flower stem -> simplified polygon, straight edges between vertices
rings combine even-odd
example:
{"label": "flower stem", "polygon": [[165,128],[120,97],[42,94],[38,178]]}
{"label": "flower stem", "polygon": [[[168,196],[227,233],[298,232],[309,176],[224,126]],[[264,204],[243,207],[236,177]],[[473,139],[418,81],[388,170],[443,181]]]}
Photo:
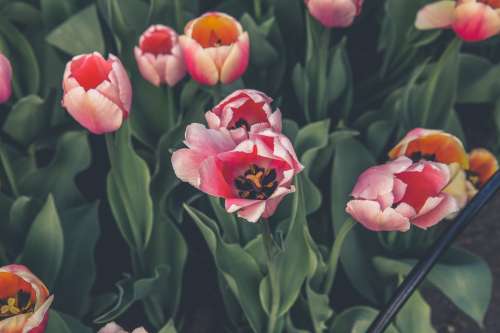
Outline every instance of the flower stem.
{"label": "flower stem", "polygon": [[182,5],[181,0],[174,0],[175,11],[176,19],[176,23],[178,31],[180,34],[182,32],[184,27],[183,28],[184,19]]}
{"label": "flower stem", "polygon": [[166,86],[167,104],[167,115],[166,119],[167,123],[167,127],[168,129],[173,128],[176,124],[177,120],[176,114],[177,116],[176,108],[174,92],[174,88],[172,87]]}
{"label": "flower stem", "polygon": [[3,144],[0,144],[0,161],[3,166],[13,194],[16,198],[17,197],[19,196],[19,192],[13,169],[10,161],[6,154]]}
{"label": "flower stem", "polygon": [[257,21],[261,21],[260,20],[262,13],[262,9],[261,0],[254,0],[253,2],[254,6],[254,10],[256,19]]}
{"label": "flower stem", "polygon": [[343,243],[350,231],[356,224],[356,223],[352,218],[348,218],[344,223],[340,229],[334,241],[330,255],[327,273],[325,280],[323,289],[325,293],[330,293],[332,288],[337,269],[341,251]]}
{"label": "flower stem", "polygon": [[278,285],[276,280],[277,274],[276,276],[275,268],[273,260],[273,241],[270,226],[268,220],[262,219],[260,223],[262,227],[262,233],[264,245],[266,250],[267,260],[268,275],[269,277],[271,297],[271,307],[267,329],[267,333],[275,333],[277,323],[278,319],[279,301],[279,294]]}

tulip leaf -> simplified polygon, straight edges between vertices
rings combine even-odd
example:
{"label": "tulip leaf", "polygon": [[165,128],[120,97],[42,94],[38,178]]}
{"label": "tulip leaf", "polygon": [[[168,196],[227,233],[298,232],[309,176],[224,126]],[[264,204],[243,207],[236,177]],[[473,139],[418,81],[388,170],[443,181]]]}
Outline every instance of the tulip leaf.
{"label": "tulip leaf", "polygon": [[278,54],[275,48],[268,42],[264,33],[260,31],[259,27],[253,19],[247,12],[241,17],[240,21],[245,30],[248,32],[250,40],[250,60],[252,64],[258,67],[266,67],[271,65],[278,60]]}
{"label": "tulip leaf", "polygon": [[30,4],[19,1],[12,1],[2,8],[2,14],[9,18],[13,22],[26,25],[34,25],[38,24],[41,20],[41,16],[40,12],[37,8]]}
{"label": "tulip leaf", "polygon": [[460,66],[459,81],[457,91],[457,102],[462,103],[485,103],[495,101],[498,97],[498,92],[500,88],[500,65],[494,65],[487,59],[476,55],[468,54],[460,54]]}
{"label": "tulip leaf", "polygon": [[[491,299],[492,287],[492,275],[490,270],[484,260],[460,248],[450,248],[427,276],[427,281],[439,289],[459,308],[471,317],[482,327],[485,314]],[[373,261],[377,269],[384,274],[391,275],[406,275],[412,268],[415,264],[417,260],[409,259],[399,260],[382,257],[375,257]]]}
{"label": "tulip leaf", "polygon": [[83,132],[67,132],[58,139],[55,155],[47,166],[43,168],[35,170],[27,174],[21,181],[19,185],[21,193],[35,197],[43,197],[51,193],[60,209],[76,206],[82,204],[84,200],[75,183],[75,177],[89,166],[91,161],[90,154],[90,149],[88,141],[87,134]]}
{"label": "tulip leaf", "polygon": [[45,204],[33,222],[26,239],[25,246],[20,258],[20,262],[24,265],[30,268],[31,271],[43,281],[50,291],[53,289],[62,266],[64,249],[64,236],[60,221],[53,197],[49,195]]}
{"label": "tulip leaf", "polygon": [[[78,207],[69,209],[61,213],[61,223],[64,235],[65,243],[65,249],[61,271],[56,284],[54,293],[61,296],[56,303],[56,307],[67,313],[79,318],[83,316],[88,309],[90,301],[90,293],[95,280],[96,273],[95,256],[95,248],[100,232],[98,216],[98,207],[97,203],[93,203]],[[76,299],[80,300],[77,302],[73,301]]]}
{"label": "tulip leaf", "polygon": [[26,145],[33,142],[33,140],[41,134],[48,126],[49,118],[44,101],[39,97],[35,95],[29,95],[19,100],[13,107],[11,111],[8,115],[3,126],[3,130],[19,143]]}
{"label": "tulip leaf", "polygon": [[48,34],[46,39],[49,44],[73,56],[85,53],[90,53],[95,51],[101,53],[105,52],[105,47],[102,32],[95,5],[91,5],[75,14],[60,25],[55,28]]}
{"label": "tulip leaf", "polygon": [[[377,317],[378,311],[372,308],[364,306],[357,306],[345,310],[341,313],[335,317],[335,319],[329,329],[329,333],[345,332],[356,333],[365,333],[374,319]],[[403,333],[403,331],[398,331],[392,324],[383,332],[388,333]]]}
{"label": "tulip leaf", "polygon": [[70,16],[72,11],[72,0],[67,1],[51,0],[40,0],[40,5],[42,14],[44,21],[45,26],[50,29],[64,22],[66,18]]}
{"label": "tulip leaf", "polygon": [[224,277],[229,287],[239,302],[246,317],[255,332],[262,332],[265,324],[265,315],[260,303],[259,292],[260,283],[263,276],[255,259],[237,244],[229,244],[224,241],[220,233],[217,223],[200,211],[185,204],[184,208],[197,225],[205,239],[210,250],[213,256],[217,267]]}
{"label": "tulip leaf", "polygon": [[423,332],[434,333],[436,332],[431,323],[431,308],[424,299],[419,291],[417,289],[411,296],[400,311],[396,317],[395,325],[400,332],[409,333],[419,333]]}
{"label": "tulip leaf", "polygon": [[160,281],[161,281],[164,276],[169,274],[169,267],[161,266],[156,269],[154,277],[135,279],[128,277],[120,281],[116,285],[118,292],[118,297],[114,306],[106,312],[94,319],[94,323],[99,324],[103,324],[114,320],[124,313],[136,302],[144,299],[156,291]]}
{"label": "tulip leaf", "polygon": [[328,294],[322,294],[315,291],[311,285],[310,280],[306,281],[306,287],[307,303],[309,312],[314,329],[314,332],[320,333],[326,331],[327,327],[326,323],[330,320],[334,312],[330,306],[330,300]]}
{"label": "tulip leaf", "polygon": [[[332,204],[331,209],[334,231],[338,232],[348,217],[345,211],[346,204],[349,199],[350,194],[360,174],[367,168],[375,164],[375,160],[369,151],[360,143],[356,139],[347,137],[336,141],[331,179]],[[361,227],[359,228],[354,228],[345,239],[340,256],[343,267],[353,286],[364,296],[373,302],[377,302],[377,291],[381,282],[377,276],[371,262],[371,257],[381,251],[376,234]]]}
{"label": "tulip leaf", "polygon": [[160,329],[158,333],[176,333],[178,332],[176,328],[175,327],[174,322],[173,320],[169,320],[165,326],[164,326]]}
{"label": "tulip leaf", "polygon": [[150,184],[150,175],[148,167],[144,161],[136,154],[131,144],[130,131],[127,123],[120,129],[113,138],[109,133],[106,137],[106,139],[111,166],[111,170],[108,175],[107,186],[108,197],[112,211],[122,235],[131,247],[138,250],[145,249],[151,236],[153,225],[153,205],[149,190]]}
{"label": "tulip leaf", "polygon": [[93,331],[84,325],[76,319],[64,313],[51,309],[50,309],[48,313],[49,320],[47,325],[46,332],[62,333],[90,333]]}

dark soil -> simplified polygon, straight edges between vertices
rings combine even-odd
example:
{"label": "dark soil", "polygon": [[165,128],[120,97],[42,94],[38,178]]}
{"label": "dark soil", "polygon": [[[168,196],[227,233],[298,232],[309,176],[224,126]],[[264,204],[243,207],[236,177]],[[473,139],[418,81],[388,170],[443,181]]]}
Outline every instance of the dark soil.
{"label": "dark soil", "polygon": [[500,192],[496,196],[479,214],[457,242],[460,245],[485,259],[489,265],[493,275],[493,293],[491,303],[485,321],[485,327],[482,331],[475,322],[458,309],[440,293],[434,290],[426,292],[426,297],[432,308],[432,319],[434,326],[439,333],[474,333],[479,332],[496,333],[500,332],[500,240]]}

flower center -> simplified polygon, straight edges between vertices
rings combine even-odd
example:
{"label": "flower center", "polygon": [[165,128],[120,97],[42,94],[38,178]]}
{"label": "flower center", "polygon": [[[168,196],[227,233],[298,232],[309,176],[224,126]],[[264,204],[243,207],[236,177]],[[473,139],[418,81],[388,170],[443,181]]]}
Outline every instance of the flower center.
{"label": "flower center", "polygon": [[30,284],[11,272],[0,272],[0,321],[20,314],[34,312],[36,298],[35,293]]}
{"label": "flower center", "polygon": [[432,161],[436,161],[436,154],[426,154],[419,151],[415,151],[417,152],[413,152],[410,157],[414,163],[420,162],[422,160]]}
{"label": "flower center", "polygon": [[71,64],[71,74],[85,90],[93,89],[95,88],[104,81],[108,79],[109,74],[112,69],[112,63],[107,61],[99,54],[92,54],[83,56],[75,60]]}
{"label": "flower center", "polygon": [[483,0],[479,1],[482,2],[496,9],[499,8],[500,8],[500,0]]}
{"label": "flower center", "polygon": [[228,128],[230,129],[234,129],[243,127],[244,128],[248,131],[250,131],[250,125],[245,119],[241,118],[235,122],[234,126]]}
{"label": "flower center", "polygon": [[172,46],[173,48],[171,36],[169,32],[165,30],[156,30],[146,34],[140,42],[140,49],[146,53],[150,53],[155,55],[164,54],[171,54]]}
{"label": "flower center", "polygon": [[477,189],[479,189],[481,186],[481,179],[479,174],[478,173],[471,170],[466,170],[466,174],[467,178],[472,185]]}
{"label": "flower center", "polygon": [[192,38],[198,42],[203,48],[215,47],[225,45],[230,45],[236,42],[239,35],[239,31],[237,26],[233,19],[219,14],[209,14],[197,20],[192,29]]}
{"label": "flower center", "polygon": [[254,164],[247,169],[243,175],[237,177],[233,182],[238,190],[238,195],[242,198],[256,200],[264,200],[270,197],[276,189],[278,185],[276,178],[276,172],[274,169],[266,168],[262,168]]}

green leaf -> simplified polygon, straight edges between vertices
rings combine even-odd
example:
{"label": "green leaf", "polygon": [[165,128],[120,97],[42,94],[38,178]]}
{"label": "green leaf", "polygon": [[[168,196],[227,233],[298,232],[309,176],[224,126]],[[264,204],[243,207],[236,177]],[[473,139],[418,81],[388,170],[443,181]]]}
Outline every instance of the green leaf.
{"label": "green leaf", "polygon": [[[331,212],[333,221],[333,225],[335,232],[339,231],[348,216],[345,212],[345,207],[351,192],[360,174],[367,168],[375,164],[375,160],[368,150],[354,138],[345,138],[337,141],[335,145],[334,159],[331,178],[331,189],[332,201]],[[376,272],[373,268],[371,262],[371,257],[381,250],[376,235],[364,228],[355,228],[349,234],[344,242],[341,254],[341,261],[344,269],[352,284],[362,295],[373,302],[377,302],[377,292],[381,283],[377,277]]]}
{"label": "green leaf", "polygon": [[49,165],[43,168],[35,170],[26,175],[21,181],[19,185],[21,193],[40,198],[52,193],[59,209],[63,209],[76,206],[82,204],[84,200],[75,183],[75,177],[90,165],[90,149],[86,132],[67,132],[58,139],[55,155]]}
{"label": "green leaf", "polygon": [[92,330],[84,325],[76,319],[64,313],[56,311],[57,310],[50,309],[48,314],[49,320],[47,325],[46,332],[63,333],[92,333]]}
{"label": "green leaf", "polygon": [[460,66],[459,81],[457,89],[457,102],[462,103],[479,103],[492,102],[498,98],[498,92],[500,88],[500,65],[494,65],[487,59],[476,55],[468,54],[460,54]]}
{"label": "green leaf", "polygon": [[[439,289],[459,308],[471,317],[482,327],[485,314],[491,299],[492,287],[492,277],[490,269],[484,260],[462,249],[456,248],[451,248],[435,266],[427,276],[427,281]],[[399,260],[380,257],[375,257],[373,261],[378,270],[383,273],[389,275],[407,275],[417,261],[412,259]]]}
{"label": "green leaf", "polygon": [[256,261],[243,249],[239,245],[226,243],[222,238],[217,223],[201,212],[184,204],[184,208],[197,225],[205,239],[210,250],[213,256],[218,269],[223,275],[228,285],[240,304],[244,312],[249,323],[255,332],[261,332],[265,324],[265,315],[260,303],[259,292],[259,287],[263,276]]}
{"label": "green leaf", "polygon": [[170,320],[166,325],[162,327],[158,333],[176,333],[178,332],[176,328],[175,327],[173,320]]}
{"label": "green leaf", "polygon": [[3,126],[3,130],[14,139],[21,144],[26,145],[33,142],[33,140],[39,136],[48,126],[49,117],[47,112],[45,112],[46,107],[44,101],[39,97],[35,95],[30,95],[21,99],[13,106],[11,111],[8,115]]}
{"label": "green leaf", "polygon": [[14,70],[13,69],[14,93],[16,93],[16,83],[21,83],[23,90],[19,93],[23,95],[32,94],[37,94],[40,87],[40,70],[36,56],[29,42],[24,35],[20,32],[6,19],[0,16],[0,34],[7,40],[13,51],[15,51],[15,58],[12,59]]}
{"label": "green leaf", "polygon": [[[329,332],[332,333],[342,332],[357,333],[365,333],[370,325],[377,315],[378,311],[372,308],[364,306],[356,306],[343,311],[343,312],[336,316],[334,321],[330,328]],[[399,331],[391,324],[383,333],[404,333]]]}
{"label": "green leaf", "polygon": [[258,67],[264,67],[268,66],[272,64],[278,60],[278,54],[274,47],[267,40],[265,34],[261,31],[259,27],[253,19],[247,12],[241,17],[240,21],[244,29],[248,32],[250,40],[250,60],[252,64]]}
{"label": "green leaf", "polygon": [[[95,51],[100,53],[104,53],[105,49],[104,41],[95,5],[91,5],[75,14],[68,19],[63,23],[54,29],[48,34],[46,39],[49,44],[73,56],[85,53],[90,53]],[[74,37],[78,35],[78,39]]]}
{"label": "green leaf", "polygon": [[63,232],[57,211],[55,206],[53,197],[50,194],[45,204],[35,219],[28,233],[24,249],[19,261],[24,265],[30,268],[31,271],[45,283],[49,290],[53,289],[62,265],[64,249],[64,237]]}
{"label": "green leaf", "polygon": [[10,207],[8,222],[5,226],[6,231],[2,229],[1,238],[3,243],[9,246],[7,247],[15,252],[21,251],[25,241],[25,237],[33,221],[39,213],[41,207],[36,200],[23,196],[19,196]]}
{"label": "green leaf", "polygon": [[417,289],[405,304],[396,317],[395,325],[400,332],[409,333],[419,333],[423,332],[434,333],[436,332],[431,323],[431,307],[426,302],[419,291]]}
{"label": "green leaf", "polygon": [[308,280],[305,287],[306,291],[308,308],[313,325],[314,329],[314,332],[319,333],[327,331],[327,321],[329,321],[333,314],[333,311],[330,306],[330,300],[329,295],[316,292],[312,287],[310,281]]}
{"label": "green leaf", "polygon": [[109,133],[106,137],[106,139],[111,166],[111,170],[108,175],[107,184],[108,197],[112,211],[122,235],[131,247],[138,250],[145,249],[151,236],[153,225],[153,205],[149,190],[150,178],[150,174],[147,165],[135,152],[131,144],[128,124],[126,124],[116,133],[114,139]]}
{"label": "green leaf", "polygon": [[44,21],[46,28],[51,29],[56,26],[63,22],[66,18],[70,16],[72,12],[72,0],[67,1],[51,0],[40,0],[40,5]]}
{"label": "green leaf", "polygon": [[238,243],[239,241],[238,221],[234,214],[229,214],[224,208],[221,204],[220,199],[215,197],[209,197],[211,206],[216,216],[220,226],[223,232],[223,238],[226,242],[231,243]]}
{"label": "green leaf", "polygon": [[30,4],[19,1],[12,1],[2,8],[2,14],[9,18],[13,22],[26,25],[36,25],[41,21],[41,17],[40,12],[37,8]]}
{"label": "green leaf", "polygon": [[124,313],[126,311],[137,301],[143,300],[156,290],[159,282],[163,276],[169,274],[168,269],[164,266],[157,268],[154,276],[149,278],[144,278],[136,280],[130,277],[120,281],[116,285],[118,292],[118,297],[116,303],[113,307],[103,314],[94,319],[94,323],[99,324],[103,324],[114,320]]}
{"label": "green leaf", "polygon": [[[90,204],[69,209],[61,213],[61,223],[64,235],[65,243],[65,250],[61,270],[56,284],[54,293],[60,296],[56,303],[57,308],[80,319],[87,312],[90,301],[90,294],[96,277],[95,250],[96,245],[100,232],[98,216],[98,207],[97,203]],[[79,302],[75,302],[76,298]]]}

